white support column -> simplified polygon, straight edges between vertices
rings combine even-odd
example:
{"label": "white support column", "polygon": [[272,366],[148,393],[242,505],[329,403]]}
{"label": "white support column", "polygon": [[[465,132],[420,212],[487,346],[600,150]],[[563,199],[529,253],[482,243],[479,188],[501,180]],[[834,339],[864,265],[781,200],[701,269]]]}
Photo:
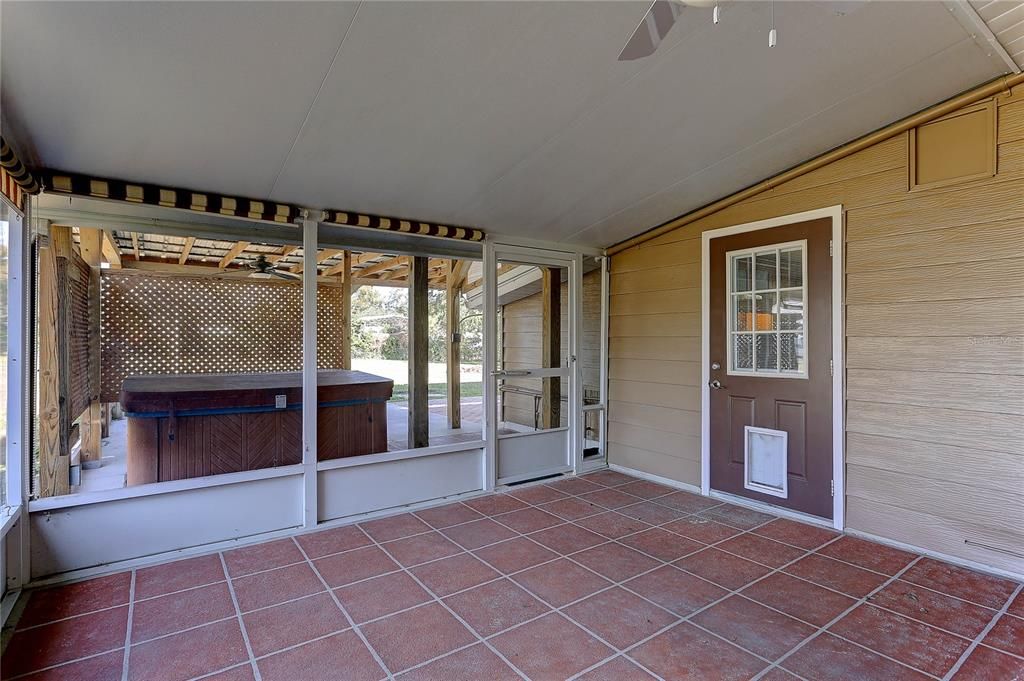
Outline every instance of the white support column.
{"label": "white support column", "polygon": [[610,282],[610,257],[601,255],[601,303],[600,336],[599,344],[600,350],[600,400],[602,407],[599,440],[599,444],[605,463],[609,463],[607,439],[609,400],[608,372],[609,368],[609,357]]}
{"label": "white support column", "polygon": [[303,232],[303,257],[302,298],[303,302],[302,333],[303,360],[302,373],[302,422],[303,505],[304,528],[314,528],[318,522],[317,433],[317,265],[318,220],[306,217],[301,221]]}
{"label": "white support column", "polygon": [[580,352],[580,340],[582,325],[582,297],[583,256],[577,252],[573,257],[569,273],[568,317],[569,327],[569,341],[568,345],[570,382],[571,388],[569,392],[568,416],[570,450],[567,465],[571,465],[576,475],[582,473],[584,436],[583,417],[583,387],[582,366],[579,360]]}
{"label": "white support column", "polygon": [[486,444],[482,474],[482,486],[485,491],[493,490],[496,484],[497,440],[497,378],[493,375],[496,370],[496,350],[498,341],[496,320],[497,308],[497,290],[495,253],[493,244],[485,241],[483,248],[483,284],[484,292],[483,355],[483,402],[484,432]]}
{"label": "white support column", "polygon": [[[31,270],[29,253],[27,220],[13,211],[9,216],[8,235],[8,260],[9,272],[8,305],[7,461],[6,482],[6,505],[21,518],[13,528],[9,524],[10,518],[0,518],[7,531],[18,534],[0,538],[14,555],[3,553],[5,582],[0,588],[14,595],[30,580],[29,543],[30,539],[27,506],[30,491],[28,473],[31,469],[31,448],[25,441],[29,421],[27,388],[30,384],[29,339],[29,309],[31,291],[28,284]],[[15,602],[9,599],[3,603],[2,619],[5,620]]]}
{"label": "white support column", "polygon": [[30,455],[30,447],[25,447],[24,439],[26,386],[26,369],[24,365],[27,324],[25,286],[28,274],[24,234],[24,222],[21,216],[12,212],[8,226],[8,262],[9,270],[8,307],[7,428],[7,504],[12,507],[22,506],[27,494],[25,472],[31,464],[23,460]]}

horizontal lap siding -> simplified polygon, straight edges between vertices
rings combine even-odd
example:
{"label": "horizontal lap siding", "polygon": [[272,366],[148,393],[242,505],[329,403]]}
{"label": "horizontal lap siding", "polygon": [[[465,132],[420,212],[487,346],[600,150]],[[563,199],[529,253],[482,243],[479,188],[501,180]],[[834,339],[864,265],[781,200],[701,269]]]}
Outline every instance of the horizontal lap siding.
{"label": "horizontal lap siding", "polygon": [[997,176],[946,187],[908,191],[907,134],[900,135],[612,257],[611,282],[609,452],[612,462],[697,486],[700,481],[700,232],[842,203],[845,216],[845,257],[847,524],[848,528],[1024,574],[1024,536],[1024,87],[999,100]]}

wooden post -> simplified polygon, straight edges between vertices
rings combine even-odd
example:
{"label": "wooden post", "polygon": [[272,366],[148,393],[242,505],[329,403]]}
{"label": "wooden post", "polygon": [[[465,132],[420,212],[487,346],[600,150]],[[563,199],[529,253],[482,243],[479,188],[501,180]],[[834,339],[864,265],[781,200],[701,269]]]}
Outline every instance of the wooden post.
{"label": "wooden post", "polygon": [[99,468],[102,464],[102,406],[99,395],[101,376],[100,365],[101,361],[100,336],[100,266],[104,241],[104,233],[102,229],[88,228],[79,228],[81,256],[90,267],[89,292],[89,371],[88,382],[90,397],[89,406],[80,421],[81,445],[81,464],[83,469]]}
{"label": "wooden post", "polygon": [[71,233],[69,227],[51,226],[49,246],[39,249],[38,277],[39,281],[38,308],[39,398],[39,457],[40,497],[60,496],[70,492],[69,475],[71,445],[69,438],[71,427],[69,396],[69,356],[64,323],[61,319],[63,308],[60,303],[62,284],[66,284],[67,257],[71,250]]}
{"label": "wooden post", "polygon": [[461,428],[461,350],[460,305],[461,283],[457,276],[459,268],[457,260],[449,260],[447,264],[446,289],[447,355],[447,406],[448,424],[450,428],[455,429]]}
{"label": "wooden post", "polygon": [[343,268],[342,273],[342,321],[343,329],[341,351],[343,369],[352,369],[351,343],[352,323],[351,315],[352,281],[352,252],[347,250],[343,252],[342,259]]}
{"label": "wooden post", "polygon": [[429,446],[428,361],[428,282],[429,268],[428,257],[410,257],[408,316],[409,380],[408,418],[408,445],[410,449]]}
{"label": "wooden post", "polygon": [[[543,267],[542,275],[542,366],[546,368],[556,368],[560,366],[561,314],[560,306],[561,298],[561,270],[556,267]],[[544,377],[542,381],[542,420],[541,427],[545,429],[560,427],[560,387],[560,377]]]}

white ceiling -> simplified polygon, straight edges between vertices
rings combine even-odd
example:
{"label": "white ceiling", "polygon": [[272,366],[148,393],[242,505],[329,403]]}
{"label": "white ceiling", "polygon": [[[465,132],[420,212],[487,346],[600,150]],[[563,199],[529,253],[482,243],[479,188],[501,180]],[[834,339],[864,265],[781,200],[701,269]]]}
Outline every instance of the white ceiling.
{"label": "white ceiling", "polygon": [[115,3],[5,2],[1,14],[3,116],[32,162],[72,171],[333,208],[477,226],[493,233],[598,246],[610,245],[1004,72],[1007,65],[977,44],[942,2],[777,2],[774,10],[780,45],[769,50],[770,3],[725,3],[720,26],[711,25],[710,10],[689,8],[653,57],[634,62],[616,62],[619,51],[649,3],[615,2]]}

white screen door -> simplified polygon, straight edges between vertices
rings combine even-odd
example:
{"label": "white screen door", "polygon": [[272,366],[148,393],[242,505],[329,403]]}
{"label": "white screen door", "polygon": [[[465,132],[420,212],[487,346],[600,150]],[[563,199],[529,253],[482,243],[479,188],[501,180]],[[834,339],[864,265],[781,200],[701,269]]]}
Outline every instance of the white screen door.
{"label": "white screen door", "polygon": [[570,450],[570,429],[577,400],[573,399],[573,307],[577,297],[574,291],[574,261],[518,248],[496,246],[493,266],[494,364],[490,385],[493,409],[491,421],[496,453],[495,463],[497,484],[507,484],[570,471],[574,468]]}

